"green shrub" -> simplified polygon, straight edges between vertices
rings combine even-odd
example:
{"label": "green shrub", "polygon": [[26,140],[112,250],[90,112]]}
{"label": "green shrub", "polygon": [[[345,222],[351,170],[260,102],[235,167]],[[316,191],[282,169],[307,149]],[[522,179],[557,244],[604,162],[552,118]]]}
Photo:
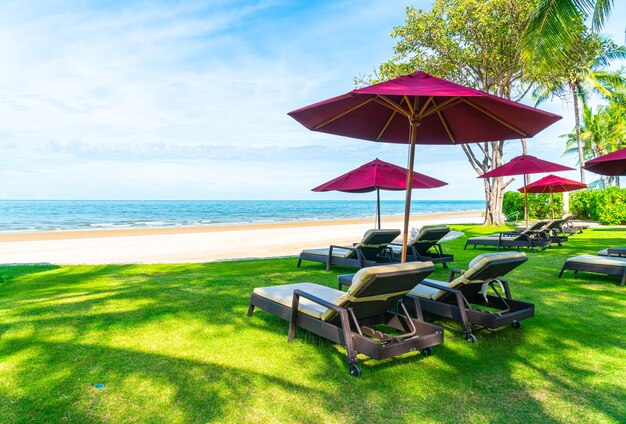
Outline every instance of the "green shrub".
{"label": "green shrub", "polygon": [[580,191],[573,193],[570,198],[570,211],[577,217],[581,219],[588,219],[600,222],[607,225],[621,225],[626,224],[626,189],[622,189],[615,187],[611,187],[603,190],[590,190]]}
{"label": "green shrub", "polygon": [[[551,216],[551,199],[549,194],[528,194],[529,214],[529,219],[549,219]],[[503,212],[509,219],[513,219],[516,212],[519,214],[519,220],[522,220],[524,216],[524,194],[514,191],[509,191],[504,193],[503,204]],[[559,192],[554,195],[554,204],[555,216],[561,216],[562,204],[562,196]]]}

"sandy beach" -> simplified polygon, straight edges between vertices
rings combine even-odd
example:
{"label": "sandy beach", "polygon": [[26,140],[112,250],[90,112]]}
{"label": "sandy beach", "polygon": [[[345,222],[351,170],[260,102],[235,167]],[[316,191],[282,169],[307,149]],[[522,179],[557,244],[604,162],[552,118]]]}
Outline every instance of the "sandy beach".
{"label": "sandy beach", "polygon": [[[359,240],[363,233],[373,227],[372,219],[362,220],[349,220],[237,225],[136,229],[97,230],[0,234],[0,264],[48,263],[53,264],[104,264],[205,262],[234,259],[289,256],[296,255],[304,248],[324,247],[330,244],[349,244]],[[411,227],[440,223],[482,223],[482,217],[479,211],[414,216],[411,220]],[[402,228],[401,218],[387,218],[383,220],[383,228]]]}

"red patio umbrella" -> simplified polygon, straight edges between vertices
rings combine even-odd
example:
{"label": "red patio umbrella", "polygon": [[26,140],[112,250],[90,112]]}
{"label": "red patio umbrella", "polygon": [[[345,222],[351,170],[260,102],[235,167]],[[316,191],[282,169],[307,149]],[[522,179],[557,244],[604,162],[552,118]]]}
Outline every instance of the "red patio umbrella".
{"label": "red patio umbrella", "polygon": [[626,175],[626,148],[624,148],[614,152],[601,156],[586,162],[584,166],[585,169],[592,172],[603,175],[615,176]]}
{"label": "red patio umbrella", "polygon": [[[555,163],[539,159],[534,156],[528,155],[521,155],[512,159],[507,163],[496,168],[478,177],[482,178],[499,177],[517,175],[524,175],[525,178],[528,174],[554,172],[570,170],[574,170],[574,168],[568,167]],[[526,224],[528,227],[528,200],[527,193],[525,192],[525,216]]]}
{"label": "red patio umbrella", "polygon": [[551,219],[554,219],[554,193],[567,192],[585,188],[588,186],[584,183],[560,177],[551,174],[517,190],[524,193],[550,193],[552,206]]}
{"label": "red patio umbrella", "polygon": [[[316,192],[333,191],[339,191],[353,193],[377,192],[377,218],[378,228],[381,228],[380,211],[380,189],[392,191],[406,190],[407,178],[407,169],[378,159],[376,159],[321,185],[311,190]],[[424,189],[435,188],[447,185],[447,183],[419,173],[413,172],[412,189]]]}
{"label": "red patio umbrella", "polygon": [[422,72],[415,73],[363,88],[290,112],[288,114],[310,130],[380,142],[403,143],[410,144],[404,219],[403,253],[406,249],[410,211],[411,189],[415,148],[415,144],[461,144],[531,137],[562,117],[441,79]]}

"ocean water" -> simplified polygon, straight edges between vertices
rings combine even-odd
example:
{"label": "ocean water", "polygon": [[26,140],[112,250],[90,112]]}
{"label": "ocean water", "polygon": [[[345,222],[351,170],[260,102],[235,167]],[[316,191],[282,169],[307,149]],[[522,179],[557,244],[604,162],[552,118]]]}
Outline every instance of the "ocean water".
{"label": "ocean water", "polygon": [[[376,200],[330,201],[164,201],[44,201],[22,200],[0,200],[0,232],[27,232],[61,230],[120,228],[143,228],[278,222],[295,221],[309,221],[335,219],[371,218],[374,224]],[[459,201],[412,201],[412,214],[424,214],[459,211],[482,210],[484,206],[484,201]],[[381,201],[381,215],[385,217],[403,215],[404,201],[392,201]]]}

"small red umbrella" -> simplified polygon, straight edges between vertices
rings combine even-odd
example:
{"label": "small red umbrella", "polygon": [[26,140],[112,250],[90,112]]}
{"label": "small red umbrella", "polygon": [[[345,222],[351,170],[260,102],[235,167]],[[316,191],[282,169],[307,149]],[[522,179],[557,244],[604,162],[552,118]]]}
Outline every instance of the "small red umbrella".
{"label": "small red umbrella", "polygon": [[551,174],[517,190],[524,193],[550,193],[552,206],[551,219],[554,219],[554,193],[567,192],[582,189],[587,187],[586,184],[576,181],[560,177]]}
{"label": "small red umbrella", "polygon": [[[380,189],[392,191],[406,190],[407,176],[407,169],[395,165],[378,159],[372,161],[344,174],[311,190],[316,192],[333,191],[339,191],[353,193],[377,192],[377,218],[378,228],[381,228],[380,213]],[[414,171],[412,181],[412,189],[424,189],[435,188],[447,185],[447,183],[437,179],[415,172]]]}
{"label": "small red umbrella", "polygon": [[601,156],[586,162],[584,168],[589,171],[603,175],[615,176],[626,175],[626,148],[623,148],[614,152]]}
{"label": "small red umbrella", "polygon": [[[567,167],[559,164],[539,159],[534,156],[528,155],[521,155],[512,159],[507,163],[495,168],[479,177],[481,178],[499,177],[517,175],[524,175],[524,179],[525,181],[528,174],[555,172],[570,170],[574,170],[574,168]],[[528,202],[527,193],[525,193],[525,216],[526,224],[528,227]]]}
{"label": "small red umbrella", "polygon": [[412,175],[416,144],[452,145],[531,137],[561,118],[560,116],[441,79],[420,71],[377,84],[351,91],[345,94],[292,111],[289,115],[310,130],[373,141],[409,144],[409,153],[405,207],[402,262],[405,262],[410,210]]}

